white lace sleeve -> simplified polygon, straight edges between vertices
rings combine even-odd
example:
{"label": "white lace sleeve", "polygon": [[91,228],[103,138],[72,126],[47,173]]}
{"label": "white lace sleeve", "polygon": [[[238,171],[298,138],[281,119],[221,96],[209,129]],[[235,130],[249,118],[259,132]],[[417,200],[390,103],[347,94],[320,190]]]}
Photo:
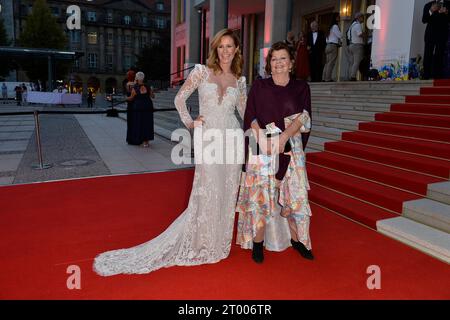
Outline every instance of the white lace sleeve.
{"label": "white lace sleeve", "polygon": [[179,113],[182,121],[188,129],[193,121],[192,117],[190,115],[186,105],[186,101],[190,96],[198,87],[202,81],[204,72],[202,71],[203,66],[197,63],[194,68],[190,73],[183,85],[178,92],[174,100],[175,106]]}
{"label": "white lace sleeve", "polygon": [[238,81],[239,96],[238,99],[237,109],[242,120],[243,118],[244,120],[245,108],[246,110],[247,95],[246,78],[244,77],[240,77]]}
{"label": "white lace sleeve", "polygon": [[311,128],[311,119],[309,114],[305,109],[302,114],[299,116],[300,118],[301,123],[303,124],[301,128],[300,127],[300,132],[305,133],[309,132]]}

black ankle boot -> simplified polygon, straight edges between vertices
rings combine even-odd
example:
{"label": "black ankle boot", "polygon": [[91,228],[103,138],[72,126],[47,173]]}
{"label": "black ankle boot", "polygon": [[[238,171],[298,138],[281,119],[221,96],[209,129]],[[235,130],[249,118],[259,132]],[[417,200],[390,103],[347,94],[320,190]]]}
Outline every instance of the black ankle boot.
{"label": "black ankle boot", "polygon": [[264,259],[263,249],[263,245],[264,241],[260,242],[253,242],[252,259],[257,263],[262,263]]}
{"label": "black ankle boot", "polygon": [[295,240],[291,239],[291,243],[294,249],[298,251],[302,257],[309,260],[313,260],[314,258],[313,253],[312,255],[312,250],[308,250],[302,243],[298,241],[293,241]]}

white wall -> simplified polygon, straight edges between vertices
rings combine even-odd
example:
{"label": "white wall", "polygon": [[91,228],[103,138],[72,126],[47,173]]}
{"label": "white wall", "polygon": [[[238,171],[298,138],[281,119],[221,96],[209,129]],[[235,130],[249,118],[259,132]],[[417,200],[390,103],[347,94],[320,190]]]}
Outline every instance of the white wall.
{"label": "white wall", "polygon": [[408,71],[402,72],[398,66],[408,65],[414,45],[414,52],[423,51],[423,32],[419,35],[422,29],[420,25],[422,16],[417,13],[423,9],[422,3],[427,0],[377,0],[376,4],[381,8],[381,29],[373,31],[372,59],[372,63],[374,68],[380,69],[391,64],[395,66],[391,78],[407,80]]}

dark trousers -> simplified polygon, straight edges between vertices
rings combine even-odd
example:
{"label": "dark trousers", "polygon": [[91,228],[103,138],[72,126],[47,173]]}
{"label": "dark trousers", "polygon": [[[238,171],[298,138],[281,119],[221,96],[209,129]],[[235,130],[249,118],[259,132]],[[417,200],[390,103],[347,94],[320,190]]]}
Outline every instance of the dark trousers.
{"label": "dark trousers", "polygon": [[314,82],[318,82],[322,81],[323,68],[322,59],[322,55],[314,54],[314,53],[310,55],[310,67],[311,81]]}
{"label": "dark trousers", "polygon": [[444,58],[444,54],[446,45],[445,42],[439,41],[426,41],[425,44],[424,60],[423,64],[424,70],[423,78],[428,79],[432,78],[435,79],[439,79],[443,77]]}

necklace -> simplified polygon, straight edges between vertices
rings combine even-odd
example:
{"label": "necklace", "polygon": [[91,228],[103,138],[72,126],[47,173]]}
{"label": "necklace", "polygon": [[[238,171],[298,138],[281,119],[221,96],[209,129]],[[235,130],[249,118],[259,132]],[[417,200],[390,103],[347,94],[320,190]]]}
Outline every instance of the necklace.
{"label": "necklace", "polygon": [[281,81],[277,81],[273,78],[272,78],[274,83],[279,86],[285,86],[289,83],[290,79],[288,78],[287,80],[280,82]]}

